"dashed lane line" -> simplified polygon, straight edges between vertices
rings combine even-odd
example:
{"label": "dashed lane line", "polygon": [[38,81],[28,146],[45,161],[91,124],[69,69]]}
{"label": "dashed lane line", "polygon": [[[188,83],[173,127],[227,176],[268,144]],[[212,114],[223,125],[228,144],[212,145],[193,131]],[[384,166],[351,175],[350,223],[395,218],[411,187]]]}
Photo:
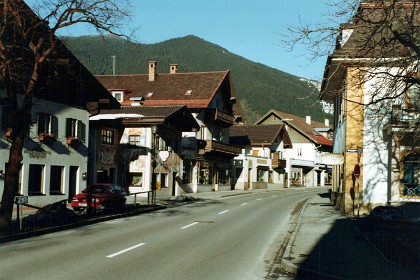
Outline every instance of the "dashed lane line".
{"label": "dashed lane line", "polygon": [[183,227],[181,227],[181,229],[185,229],[195,225],[199,223],[200,222],[195,222],[193,223],[192,223]]}
{"label": "dashed lane line", "polygon": [[220,212],[217,214],[221,215],[226,213],[230,211],[229,210],[225,210],[225,211]]}
{"label": "dashed lane line", "polygon": [[115,253],[107,256],[107,258],[112,258],[127,252],[137,248],[141,246],[145,245],[145,243],[139,243],[139,244],[132,246],[128,248]]}

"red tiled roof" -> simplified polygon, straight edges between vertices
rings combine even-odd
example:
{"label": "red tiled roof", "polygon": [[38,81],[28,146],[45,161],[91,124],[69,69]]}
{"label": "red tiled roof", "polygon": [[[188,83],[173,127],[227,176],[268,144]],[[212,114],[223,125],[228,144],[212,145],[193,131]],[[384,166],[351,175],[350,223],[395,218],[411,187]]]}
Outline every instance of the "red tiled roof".
{"label": "red tiled roof", "polygon": [[[229,75],[229,71],[220,71],[216,72],[177,73],[173,74],[157,74],[154,81],[149,81],[149,74],[117,75],[101,75],[95,77],[109,90],[123,90],[129,93],[127,100],[132,97],[144,97],[144,106],[171,105],[185,105],[190,108],[202,108],[207,107],[222,84]],[[121,104],[124,105],[130,105],[130,101]]]}

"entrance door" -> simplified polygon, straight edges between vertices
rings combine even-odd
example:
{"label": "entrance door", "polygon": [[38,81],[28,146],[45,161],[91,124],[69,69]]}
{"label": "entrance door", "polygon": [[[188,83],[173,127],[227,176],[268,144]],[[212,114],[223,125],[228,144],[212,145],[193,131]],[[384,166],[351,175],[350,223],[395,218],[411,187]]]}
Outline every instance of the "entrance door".
{"label": "entrance door", "polygon": [[69,188],[68,199],[72,199],[75,194],[76,194],[77,188],[77,176],[79,168],[78,166],[70,166],[69,179]]}

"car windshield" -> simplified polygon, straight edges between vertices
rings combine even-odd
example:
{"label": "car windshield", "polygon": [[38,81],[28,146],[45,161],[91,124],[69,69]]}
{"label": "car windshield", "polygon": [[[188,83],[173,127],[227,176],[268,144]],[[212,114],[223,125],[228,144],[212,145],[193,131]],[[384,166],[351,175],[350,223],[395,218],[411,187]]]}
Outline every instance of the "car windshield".
{"label": "car windshield", "polygon": [[109,187],[106,185],[92,185],[88,187],[84,192],[95,193],[104,193],[104,194],[108,193]]}

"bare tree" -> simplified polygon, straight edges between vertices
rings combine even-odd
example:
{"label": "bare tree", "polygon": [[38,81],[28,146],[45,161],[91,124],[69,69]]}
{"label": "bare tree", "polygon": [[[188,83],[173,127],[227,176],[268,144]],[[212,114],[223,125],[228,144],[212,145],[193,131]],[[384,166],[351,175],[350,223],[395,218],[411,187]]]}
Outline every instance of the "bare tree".
{"label": "bare tree", "polygon": [[34,93],[42,87],[42,83],[49,74],[45,69],[50,65],[55,63],[55,53],[60,46],[60,42],[55,35],[58,30],[74,25],[83,23],[93,26],[100,34],[111,34],[127,37],[121,27],[126,26],[129,16],[128,12],[129,3],[124,0],[48,0],[38,1],[35,8],[37,15],[23,0],[0,0],[0,88],[4,88],[5,96],[0,100],[0,104],[7,107],[12,121],[8,124],[11,134],[11,142],[9,159],[7,165],[0,211],[0,230],[9,228],[11,222],[14,197],[18,190],[18,178],[23,157],[22,152],[24,144],[25,133],[31,124],[31,112],[34,99]]}
{"label": "bare tree", "polygon": [[[420,79],[420,3],[414,0],[347,0],[341,1],[331,0],[326,4],[330,6],[331,13],[323,16],[328,18],[321,23],[303,24],[293,27],[289,27],[290,35],[284,41],[292,49],[300,44],[305,45],[310,52],[309,60],[314,60],[322,56],[328,55],[321,92],[321,99],[327,94],[343,97],[340,86],[335,86],[335,92],[324,90],[341,78],[340,70],[349,66],[358,68],[361,84],[355,86],[362,86],[362,83],[374,83],[368,97],[363,100],[356,101],[360,105],[365,106],[365,110],[373,114],[379,115],[388,114],[390,110],[384,110],[388,108],[399,108],[407,113],[420,111],[420,101],[419,97]],[[419,131],[418,122],[413,122],[411,126],[406,130],[412,138],[419,139]]]}

